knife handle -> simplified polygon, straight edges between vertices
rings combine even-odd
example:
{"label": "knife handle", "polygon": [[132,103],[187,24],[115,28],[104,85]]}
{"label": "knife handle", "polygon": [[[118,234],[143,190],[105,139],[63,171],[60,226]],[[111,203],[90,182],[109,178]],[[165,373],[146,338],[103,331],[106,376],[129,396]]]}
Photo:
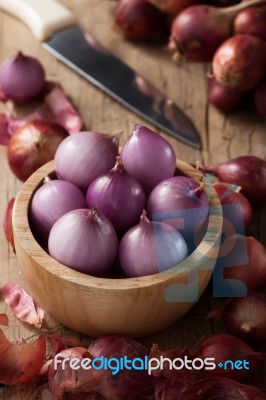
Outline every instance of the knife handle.
{"label": "knife handle", "polygon": [[13,15],[24,22],[29,27],[36,38],[41,41],[48,39],[52,34],[61,29],[74,25],[75,21],[73,14],[66,8],[55,0],[0,0],[0,9],[1,9]]}

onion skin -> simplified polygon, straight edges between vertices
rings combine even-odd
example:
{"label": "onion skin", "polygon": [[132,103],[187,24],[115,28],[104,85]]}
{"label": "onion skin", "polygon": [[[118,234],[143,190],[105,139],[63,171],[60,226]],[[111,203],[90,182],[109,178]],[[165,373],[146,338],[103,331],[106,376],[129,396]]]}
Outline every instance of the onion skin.
{"label": "onion skin", "polygon": [[118,0],[116,4],[115,15],[115,22],[119,30],[126,39],[133,40],[146,40],[157,41],[162,39],[165,34],[162,15],[158,10],[145,0]]}
{"label": "onion skin", "polygon": [[171,33],[171,40],[175,45],[179,53],[183,54],[187,61],[200,62],[206,62],[211,60],[214,53],[221,43],[231,35],[231,18],[225,14],[222,14],[218,8],[206,5],[195,5],[187,8],[179,14],[178,14],[172,24]]}
{"label": "onion skin", "polygon": [[233,184],[241,187],[241,191],[250,202],[252,205],[257,204],[266,204],[266,161],[255,156],[240,156],[240,157],[232,159],[226,162],[209,167],[201,166],[200,169],[206,172],[211,173],[218,177],[219,180],[224,182]]}
{"label": "onion skin", "polygon": [[254,368],[258,364],[264,359],[248,345],[239,338],[228,334],[221,333],[209,337],[199,344],[198,348],[196,349],[195,356],[204,359],[209,357],[214,358],[217,366],[221,362],[223,363],[228,360],[234,361],[241,360],[245,360],[249,361],[250,370],[243,369],[239,370],[228,367],[228,369],[223,369],[218,367],[212,370],[205,371],[206,377],[221,377],[234,379],[241,382]]}
{"label": "onion skin", "polygon": [[254,92],[254,94],[255,106],[259,114],[265,119],[266,119],[266,80],[264,80],[257,86]]}
{"label": "onion skin", "polygon": [[53,180],[46,183],[39,188],[35,193],[32,199],[29,218],[34,232],[44,241],[47,242],[51,228],[58,219],[65,214],[70,211],[87,207],[85,197],[81,190],[69,182],[60,180]]}
{"label": "onion skin", "polygon": [[266,43],[260,39],[250,35],[240,34],[232,37],[223,42],[215,53],[212,63],[213,74],[216,80],[228,87],[241,91],[245,91],[253,89],[262,80],[265,73],[266,61]]}
{"label": "onion skin", "polygon": [[83,209],[78,209],[68,213],[59,218],[52,228],[50,232],[48,243],[49,254],[58,261],[71,268],[83,273],[97,275],[109,269],[113,263],[117,254],[118,242],[115,230],[109,220],[95,210]]}
{"label": "onion skin", "polygon": [[97,178],[90,185],[87,192],[86,197],[87,204],[89,208],[95,208],[98,204],[98,210],[109,219],[117,231],[125,231],[138,223],[139,219],[146,204],[146,197],[144,191],[139,182],[129,175],[125,169],[121,159],[118,156],[115,167],[107,173]]}
{"label": "onion skin", "polygon": [[253,218],[253,211],[251,206],[249,202],[243,194],[238,192],[233,191],[233,186],[230,190],[230,185],[220,182],[218,182],[213,184],[213,186],[217,194],[220,199],[222,205],[228,204],[239,203],[241,206],[242,211],[242,215],[240,217],[244,218],[243,219],[244,226],[246,231],[248,231],[252,222]]}
{"label": "onion skin", "polygon": [[230,333],[239,337],[246,341],[250,341],[256,343],[261,343],[265,342],[266,334],[266,295],[263,293],[250,292],[245,298],[232,298],[224,306],[221,313],[221,318],[227,329]]}
{"label": "onion skin", "polygon": [[147,194],[161,181],[166,178],[173,176],[175,172],[176,164],[176,155],[171,145],[162,137],[145,126],[135,125],[132,134],[123,147],[121,153],[122,160],[126,169],[142,186]]}
{"label": "onion skin", "polygon": [[181,262],[187,255],[187,246],[181,234],[169,225],[159,222],[152,222],[148,220],[144,211],[139,224],[129,230],[123,237],[120,243],[119,250],[119,258],[121,266],[126,275],[130,277],[145,276],[155,274],[166,270]]}
{"label": "onion skin", "polygon": [[239,104],[242,98],[243,93],[236,90],[226,86],[212,78],[209,84],[209,93],[208,98],[210,103],[220,111],[224,113],[229,112],[235,109]]}
{"label": "onion skin", "polygon": [[45,73],[43,68],[39,61],[31,56],[27,56],[19,52],[16,55],[4,61],[0,67],[0,87],[2,99],[7,100],[9,99],[16,103],[24,103],[32,100],[42,92],[45,86]]}
{"label": "onion skin", "polygon": [[57,149],[59,145],[69,134],[63,127],[54,122],[39,120],[34,120],[24,124],[13,133],[8,145],[8,160],[10,168],[17,178],[23,181],[27,180],[31,174],[43,165],[54,158]]}
{"label": "onion skin", "polygon": [[265,28],[266,16],[266,7],[250,7],[238,13],[234,20],[233,27],[235,34],[247,34],[258,37],[266,42],[266,32]]}
{"label": "onion skin", "polygon": [[169,14],[175,14],[175,15],[179,13],[186,8],[190,6],[199,2],[198,0],[148,0],[148,2],[152,4],[157,8],[163,12]]}
{"label": "onion skin", "polygon": [[245,283],[247,287],[248,291],[254,291],[264,289],[266,286],[266,250],[265,246],[252,236],[245,237],[237,234],[237,237],[229,237],[228,240],[232,242],[236,240],[240,243],[242,248],[247,248],[248,263],[246,265],[232,266],[224,268],[224,279],[236,279],[241,281]]}
{"label": "onion skin", "polygon": [[84,131],[86,132],[80,132],[70,136],[62,142],[55,154],[55,168],[57,176],[61,179],[69,181],[83,190],[86,191],[93,180],[102,174],[109,171],[114,166],[116,158],[118,154],[118,138],[102,133]]}

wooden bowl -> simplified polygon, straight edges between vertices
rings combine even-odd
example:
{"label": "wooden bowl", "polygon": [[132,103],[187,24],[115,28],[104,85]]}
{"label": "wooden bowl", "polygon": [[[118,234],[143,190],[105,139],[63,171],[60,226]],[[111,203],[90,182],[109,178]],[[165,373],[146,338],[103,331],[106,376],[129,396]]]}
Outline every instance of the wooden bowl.
{"label": "wooden bowl", "polygon": [[[42,307],[64,325],[74,330],[93,336],[116,333],[139,337],[155,333],[164,329],[183,316],[195,303],[206,287],[211,277],[218,253],[222,226],[222,211],[220,203],[215,191],[211,188],[210,201],[210,212],[207,231],[202,241],[193,253],[177,266],[163,273],[137,278],[111,279],[92,277],[66,267],[48,255],[40,246],[35,239],[29,226],[28,213],[32,195],[43,182],[44,177],[54,172],[54,163],[50,162],[38,170],[25,182],[17,196],[14,207],[13,216],[13,226],[16,252],[19,264],[25,281],[32,295]],[[177,159],[177,167],[193,179],[199,179],[201,173],[189,165]]]}

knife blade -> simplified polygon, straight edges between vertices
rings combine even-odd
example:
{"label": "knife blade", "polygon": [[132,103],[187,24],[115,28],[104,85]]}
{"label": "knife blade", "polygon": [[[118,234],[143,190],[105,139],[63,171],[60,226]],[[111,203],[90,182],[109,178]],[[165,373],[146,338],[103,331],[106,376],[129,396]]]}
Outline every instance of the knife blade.
{"label": "knife blade", "polygon": [[172,100],[168,98],[143,77],[105,48],[91,35],[78,27],[73,14],[56,0],[0,0],[0,8],[22,20],[28,25],[37,39],[43,42],[43,47],[56,57],[100,89],[150,123],[172,136],[197,149],[201,149],[201,141],[198,132],[193,123],[188,117]]}

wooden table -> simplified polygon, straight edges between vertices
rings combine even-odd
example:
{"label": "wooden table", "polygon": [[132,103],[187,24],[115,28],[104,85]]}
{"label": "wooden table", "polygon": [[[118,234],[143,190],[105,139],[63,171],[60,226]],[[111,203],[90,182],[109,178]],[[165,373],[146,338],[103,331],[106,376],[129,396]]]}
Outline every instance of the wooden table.
{"label": "wooden table", "polygon": [[[165,135],[174,147],[177,156],[190,163],[194,163],[198,160],[207,164],[221,162],[240,155],[250,154],[265,158],[266,154],[266,127],[264,122],[257,116],[252,108],[237,111],[228,116],[222,115],[207,103],[207,81],[208,65],[199,64],[175,65],[163,48],[156,45],[137,44],[124,41],[113,28],[112,15],[115,1],[101,0],[62,0],[74,13],[81,26],[91,31],[101,42],[145,77],[147,77],[170,97],[174,99],[194,121],[201,135],[203,148],[200,152]],[[67,94],[80,112],[87,128],[102,132],[123,132],[122,141],[129,136],[135,123],[146,123],[124,108],[49,55],[34,38],[28,28],[10,16],[0,13],[1,38],[0,53],[0,62],[18,50],[39,58],[45,67],[48,79],[60,82],[64,87]],[[143,340],[144,344],[159,343],[164,349],[174,346],[194,345],[203,337],[217,331],[218,326],[205,319],[208,310],[215,306],[208,290],[187,316],[166,331]],[[0,146],[0,221],[9,198],[17,193],[21,184],[10,171],[6,158],[6,148]],[[17,282],[23,285],[15,255],[5,239],[3,231],[0,228],[0,285],[4,284],[7,280]],[[39,381],[33,384],[14,387],[5,387],[0,389],[0,400],[37,399],[41,390],[44,386]],[[11,341],[22,337],[26,339],[38,333],[20,322],[7,311],[4,302],[0,300],[0,312],[7,312],[10,317],[10,327],[3,330]],[[265,227],[266,219],[263,210],[258,213],[252,232],[266,243]],[[52,330],[65,336],[79,336],[85,343],[88,339],[61,326],[47,315],[48,325]],[[266,385],[264,374],[259,379],[261,384]],[[24,113],[26,109],[20,108],[17,113]],[[1,104],[0,111],[4,110],[5,106]]]}

